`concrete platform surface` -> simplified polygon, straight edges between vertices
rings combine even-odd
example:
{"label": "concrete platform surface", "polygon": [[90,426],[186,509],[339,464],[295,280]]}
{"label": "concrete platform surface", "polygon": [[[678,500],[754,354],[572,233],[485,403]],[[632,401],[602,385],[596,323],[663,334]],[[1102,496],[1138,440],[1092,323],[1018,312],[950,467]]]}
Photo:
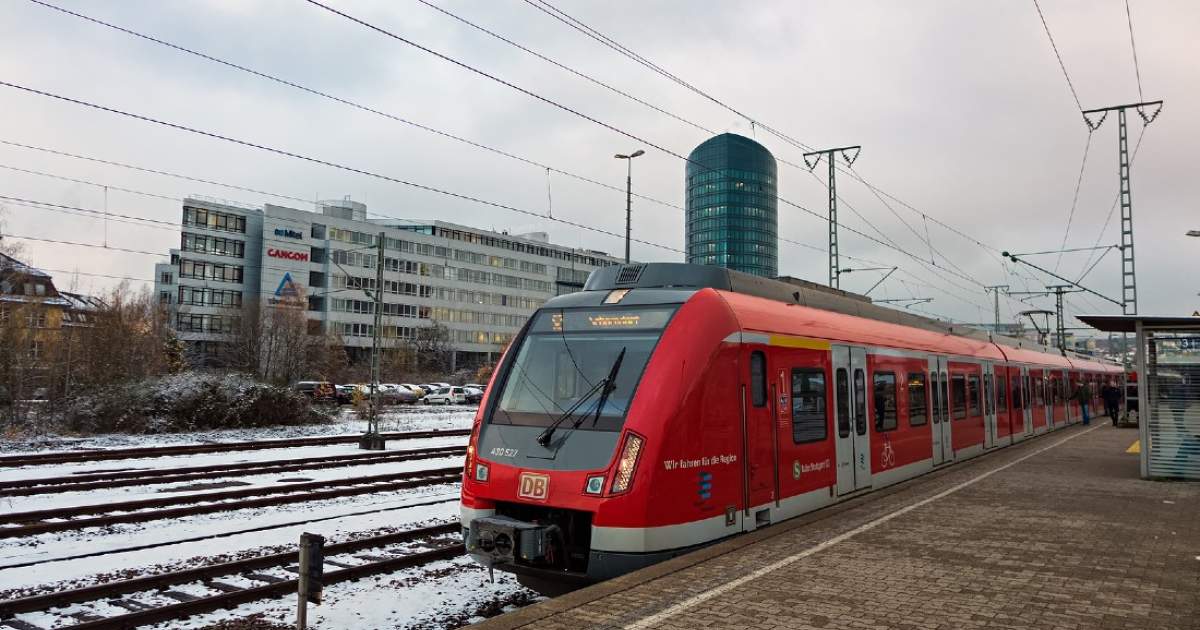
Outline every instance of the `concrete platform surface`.
{"label": "concrete platform surface", "polygon": [[1200,484],[1140,480],[1137,456],[1125,452],[1137,437],[1135,431],[1097,425],[1067,428],[863,497],[743,536],[671,561],[482,622],[480,630],[511,628],[617,628],[662,630],[702,628],[873,629],[953,630],[983,628],[1027,628],[1065,630],[1124,628],[1174,630],[1200,629]]}

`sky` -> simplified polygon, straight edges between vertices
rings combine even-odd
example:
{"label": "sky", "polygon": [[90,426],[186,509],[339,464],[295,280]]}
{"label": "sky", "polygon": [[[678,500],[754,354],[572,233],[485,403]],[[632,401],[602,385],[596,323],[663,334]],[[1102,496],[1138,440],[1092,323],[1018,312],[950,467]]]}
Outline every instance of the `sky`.
{"label": "sky", "polygon": [[[604,46],[523,0],[324,0],[334,9],[509,83],[505,85],[303,0],[53,1],[55,5],[373,109],[367,112],[23,0],[0,5],[0,80],[384,176],[374,177],[0,86],[0,202],[7,233],[31,263],[52,271],[60,288],[101,292],[128,277],[141,286],[171,247],[179,247],[180,198],[201,195],[253,206],[266,203],[311,209],[306,200],[351,197],[380,217],[441,220],[516,233],[545,230],[555,243],[621,254],[623,246],[625,162],[612,155],[644,149],[632,170],[634,199],[634,259],[680,262],[683,243],[684,156],[714,132],[753,136],[779,159],[780,274],[826,282],[826,166],[807,171],[799,147],[763,130],[763,124],[810,148],[863,145],[858,161],[838,175],[842,268],[899,267],[869,295],[879,299],[933,298],[913,310],[958,321],[991,322],[993,302],[984,285],[1009,285],[1013,291],[1038,291],[1059,281],[1030,267],[1004,262],[999,252],[1026,253],[1120,243],[1119,210],[1110,215],[1118,189],[1118,127],[1115,113],[1090,135],[1032,1],[958,2],[948,0],[831,2],[804,0],[744,2],[547,0],[560,10],[692,85],[701,95]],[[1041,0],[1041,8],[1083,109],[1162,99],[1166,106],[1149,127],[1129,111],[1130,150],[1142,138],[1131,174],[1139,311],[1146,314],[1189,314],[1198,308],[1200,239],[1184,235],[1200,226],[1195,150],[1200,137],[1200,44],[1200,2],[1145,0],[1121,0]],[[1100,295],[1121,299],[1119,252],[1111,249],[1080,283]],[[1031,255],[1024,259],[1075,280],[1099,252]],[[1068,295],[1067,313],[1119,313],[1121,308],[1089,293]],[[1053,308],[1053,297],[1002,296],[1002,321],[1023,310]],[[11,142],[209,180],[202,183],[18,147]],[[432,4],[614,89],[598,85],[455,19]],[[864,292],[887,271],[843,274],[842,289]],[[421,129],[398,118],[535,162],[529,164]],[[400,183],[395,179],[492,202],[507,209]],[[20,239],[16,236],[102,245],[89,247]],[[166,223],[120,222],[113,213]],[[55,211],[33,201],[89,210]]]}

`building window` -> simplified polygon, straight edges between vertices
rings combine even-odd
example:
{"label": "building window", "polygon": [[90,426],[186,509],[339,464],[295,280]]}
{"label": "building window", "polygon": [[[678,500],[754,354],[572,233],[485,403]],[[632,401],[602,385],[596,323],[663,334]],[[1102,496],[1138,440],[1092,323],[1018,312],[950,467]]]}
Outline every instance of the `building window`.
{"label": "building window", "polygon": [[767,401],[766,369],[765,354],[760,351],[755,351],[751,353],[750,362],[750,373],[752,400],[753,406],[758,407],[765,406]]}
{"label": "building window", "polygon": [[929,418],[928,414],[929,410],[926,391],[926,380],[924,372],[909,373],[907,378],[908,398],[908,414],[910,426],[918,426],[926,424]]}
{"label": "building window", "polygon": [[966,418],[967,412],[966,377],[960,374],[951,375],[951,405],[952,417],[955,419],[961,419]]}
{"label": "building window", "polygon": [[823,370],[815,369],[792,369],[791,396],[793,440],[795,444],[825,440],[827,436],[827,424],[825,374]]}
{"label": "building window", "polygon": [[873,397],[875,424],[875,429],[878,433],[897,429],[896,384],[896,378],[893,372],[882,372],[876,371],[873,375]]}
{"label": "building window", "polygon": [[161,282],[164,284],[174,284],[173,274],[169,272],[163,272],[161,275]]}
{"label": "building window", "polygon": [[28,328],[43,328],[47,327],[47,316],[45,310],[38,308],[31,308],[28,312],[26,318]]}

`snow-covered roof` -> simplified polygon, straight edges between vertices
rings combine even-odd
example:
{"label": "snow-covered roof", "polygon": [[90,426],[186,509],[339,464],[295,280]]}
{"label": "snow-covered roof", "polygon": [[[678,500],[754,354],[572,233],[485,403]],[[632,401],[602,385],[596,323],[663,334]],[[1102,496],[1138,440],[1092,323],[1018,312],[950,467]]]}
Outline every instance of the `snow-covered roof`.
{"label": "snow-covered roof", "polygon": [[6,254],[0,253],[0,271],[9,271],[27,274],[31,276],[46,278],[52,277],[45,272]]}
{"label": "snow-covered roof", "polygon": [[106,305],[99,297],[64,291],[59,291],[60,296],[69,301],[69,307],[75,310],[95,310]]}

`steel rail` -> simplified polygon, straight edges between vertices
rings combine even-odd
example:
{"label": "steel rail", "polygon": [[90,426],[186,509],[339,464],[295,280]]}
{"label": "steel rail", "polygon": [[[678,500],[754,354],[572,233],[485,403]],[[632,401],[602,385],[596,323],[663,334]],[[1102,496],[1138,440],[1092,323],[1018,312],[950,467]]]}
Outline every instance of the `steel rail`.
{"label": "steel rail", "polygon": [[[30,596],[0,602],[0,620],[17,614],[40,611],[72,604],[150,590],[249,571],[294,563],[298,555],[291,551],[248,558],[154,575],[93,585],[85,587]],[[435,536],[455,533],[461,530],[459,523],[450,523],[328,545],[323,548],[327,556],[347,553],[414,540],[427,536]]]}
{"label": "steel rail", "polygon": [[[327,436],[206,444],[196,444],[160,447],[143,447],[120,449],[101,449],[0,456],[0,467],[11,467],[43,464],[85,462],[118,459],[128,459],[187,454],[210,453],[328,445],[359,442],[361,434]],[[394,440],[468,436],[471,430],[465,429],[381,433],[385,439]]]}
{"label": "steel rail", "polygon": [[[258,507],[281,505],[456,482],[461,478],[461,467],[457,466],[435,470],[416,471],[344,480],[291,485],[283,488],[257,488],[165,498],[42,510],[2,515],[0,522],[29,524],[0,528],[0,539],[124,523],[134,523]],[[65,519],[94,514],[101,516],[47,522],[43,519]],[[258,497],[239,501],[212,502],[225,499],[235,499],[247,496]],[[165,506],[175,506],[189,502],[201,504],[151,509]],[[333,486],[330,490],[305,491]]]}
{"label": "steel rail", "polygon": [[400,451],[361,453],[283,460],[212,465],[165,469],[101,472],[78,475],[26,479],[0,482],[0,496],[23,496],[151,484],[162,484],[205,479],[312,470],[399,462],[465,454],[466,447],[454,446]]}

